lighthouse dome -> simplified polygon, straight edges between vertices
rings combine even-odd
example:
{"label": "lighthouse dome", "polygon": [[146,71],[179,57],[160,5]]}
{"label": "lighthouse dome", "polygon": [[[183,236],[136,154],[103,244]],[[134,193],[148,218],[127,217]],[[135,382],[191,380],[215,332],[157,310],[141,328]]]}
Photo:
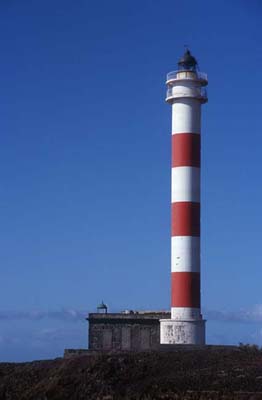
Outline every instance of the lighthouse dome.
{"label": "lighthouse dome", "polygon": [[179,59],[178,64],[179,69],[194,70],[196,70],[195,69],[197,65],[197,60],[193,57],[188,49],[187,49],[182,57]]}

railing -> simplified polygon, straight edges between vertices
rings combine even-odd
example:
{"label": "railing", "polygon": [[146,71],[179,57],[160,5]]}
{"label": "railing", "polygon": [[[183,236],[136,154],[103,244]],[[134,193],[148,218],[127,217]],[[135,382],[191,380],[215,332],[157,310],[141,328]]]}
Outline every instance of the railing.
{"label": "railing", "polygon": [[176,71],[172,71],[167,74],[167,78],[166,79],[167,81],[171,80],[175,80],[178,79],[177,76],[178,73],[189,73],[187,78],[186,74],[183,77],[183,79],[193,79],[192,76],[194,73],[197,79],[204,81],[208,81],[208,78],[206,73],[201,72],[197,71],[185,70],[178,70]]}
{"label": "railing", "polygon": [[[204,99],[206,100],[207,98],[207,89],[203,87],[201,87],[196,90],[199,92],[199,95],[195,96],[191,96],[187,94],[183,95],[181,92],[181,97],[190,97],[194,97]],[[171,86],[169,89],[168,87],[166,94],[166,98],[170,98],[173,97],[173,89]],[[174,97],[180,97],[178,94],[174,94]]]}
{"label": "railing", "polygon": [[205,99],[207,99],[208,95],[207,94],[207,89],[203,87],[202,86],[200,90],[201,96],[202,97]]}

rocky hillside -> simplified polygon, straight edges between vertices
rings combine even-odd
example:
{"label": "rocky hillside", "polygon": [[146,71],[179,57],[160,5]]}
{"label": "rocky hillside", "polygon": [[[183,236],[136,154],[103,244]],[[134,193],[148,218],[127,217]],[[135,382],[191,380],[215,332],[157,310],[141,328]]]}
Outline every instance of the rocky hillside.
{"label": "rocky hillside", "polygon": [[180,399],[197,400],[230,399],[253,400],[262,399],[262,352],[253,347],[243,346],[236,350],[200,350],[173,352],[130,353],[84,356],[71,359],[57,359],[49,361],[38,361],[20,364],[8,363],[0,363],[0,400],[82,400],[101,399],[105,400],[122,399]]}

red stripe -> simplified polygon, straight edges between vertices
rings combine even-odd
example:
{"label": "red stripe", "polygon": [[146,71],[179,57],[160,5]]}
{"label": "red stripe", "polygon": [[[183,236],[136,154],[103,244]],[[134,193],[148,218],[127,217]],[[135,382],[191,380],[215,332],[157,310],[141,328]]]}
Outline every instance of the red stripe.
{"label": "red stripe", "polygon": [[200,167],[200,144],[201,138],[199,134],[185,133],[178,134],[172,134],[172,167],[186,166]]}
{"label": "red stripe", "polygon": [[172,272],[171,283],[172,286],[171,291],[171,307],[187,307],[200,308],[200,273],[184,272]]}
{"label": "red stripe", "polygon": [[200,236],[200,203],[192,202],[176,202],[172,204],[171,217],[171,236]]}

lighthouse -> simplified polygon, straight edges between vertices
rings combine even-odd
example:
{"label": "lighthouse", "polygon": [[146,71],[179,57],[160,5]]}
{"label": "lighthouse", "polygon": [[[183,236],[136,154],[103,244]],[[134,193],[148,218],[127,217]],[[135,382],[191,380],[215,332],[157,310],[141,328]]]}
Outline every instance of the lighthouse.
{"label": "lighthouse", "polygon": [[207,102],[207,95],[205,87],[208,82],[206,74],[199,71],[198,64],[195,59],[187,49],[183,56],[178,62],[178,70],[167,74],[167,90],[166,101],[172,106],[172,150],[171,189],[171,319],[160,320],[160,344],[188,344],[201,345],[205,344],[205,321],[202,317],[201,309],[200,240],[200,202],[201,127],[201,105]]}

